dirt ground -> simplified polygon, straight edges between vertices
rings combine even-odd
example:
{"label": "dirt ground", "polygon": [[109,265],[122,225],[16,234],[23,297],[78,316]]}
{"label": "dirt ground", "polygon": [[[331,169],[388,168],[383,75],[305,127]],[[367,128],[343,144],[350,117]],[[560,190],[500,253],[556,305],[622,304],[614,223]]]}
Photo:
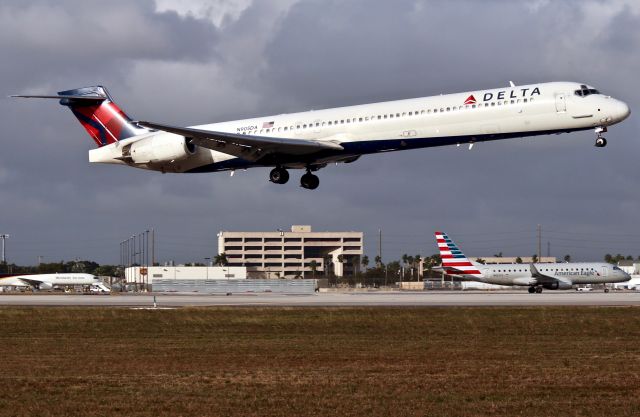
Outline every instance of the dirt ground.
{"label": "dirt ground", "polygon": [[566,308],[223,308],[159,310],[152,311],[111,308],[0,308],[0,416],[461,416],[640,416],[640,308]]}

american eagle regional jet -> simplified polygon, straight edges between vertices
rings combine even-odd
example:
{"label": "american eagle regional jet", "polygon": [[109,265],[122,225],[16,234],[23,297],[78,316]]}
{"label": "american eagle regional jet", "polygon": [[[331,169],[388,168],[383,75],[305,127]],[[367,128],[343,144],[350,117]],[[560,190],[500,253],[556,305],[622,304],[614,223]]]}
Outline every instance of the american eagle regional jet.
{"label": "american eagle regional jet", "polygon": [[541,293],[543,288],[551,290],[562,290],[571,289],[573,285],[584,284],[600,284],[624,282],[631,280],[631,276],[616,266],[608,263],[548,263],[484,265],[480,263],[470,261],[448,235],[442,232],[434,232],[442,261],[441,269],[448,275],[463,279],[491,284],[513,286],[528,286],[529,293]]}
{"label": "american eagle regional jet", "polygon": [[256,167],[273,167],[268,179],[275,184],[286,184],[289,179],[288,169],[305,169],[300,182],[305,189],[316,189],[320,182],[314,172],[332,163],[350,163],[367,154],[440,146],[468,144],[470,149],[477,142],[595,129],[597,148],[606,146],[606,140],[602,135],[609,126],[620,122],[629,116],[631,110],[624,102],[603,94],[591,86],[572,82],[551,82],[486,90],[296,113],[187,127],[132,120],[114,102],[104,86],[95,86],[62,91],[55,95],[20,95],[12,97],[59,99],[61,104],[71,110],[99,147],[89,151],[89,162],[117,164],[167,173],[194,173],[226,171]]}

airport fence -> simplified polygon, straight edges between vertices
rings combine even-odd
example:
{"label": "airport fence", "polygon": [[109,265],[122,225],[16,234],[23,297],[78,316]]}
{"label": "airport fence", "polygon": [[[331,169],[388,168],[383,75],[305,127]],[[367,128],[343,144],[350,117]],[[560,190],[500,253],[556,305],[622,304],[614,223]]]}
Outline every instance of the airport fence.
{"label": "airport fence", "polygon": [[312,294],[316,291],[317,285],[316,280],[311,279],[297,280],[257,280],[253,279],[231,280],[183,280],[161,279],[154,279],[151,289],[154,292],[187,292],[210,293],[275,293],[298,294]]}
{"label": "airport fence", "polygon": [[438,281],[432,280],[424,280],[424,290],[462,290],[462,283],[458,281],[445,281],[443,282],[439,280]]}

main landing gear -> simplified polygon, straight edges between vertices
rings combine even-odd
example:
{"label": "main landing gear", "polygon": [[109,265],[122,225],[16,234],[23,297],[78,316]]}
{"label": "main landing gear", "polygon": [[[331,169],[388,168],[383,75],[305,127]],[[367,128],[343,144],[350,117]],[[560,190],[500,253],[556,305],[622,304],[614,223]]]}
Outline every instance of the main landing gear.
{"label": "main landing gear", "polygon": [[599,127],[595,129],[595,131],[597,136],[595,144],[595,146],[601,148],[601,147],[605,147],[607,145],[607,141],[602,135],[602,133],[607,132],[607,127]]}
{"label": "main landing gear", "polygon": [[[285,168],[278,166],[271,171],[269,176],[269,180],[274,183],[279,184],[285,184],[289,181],[290,177],[288,172]],[[306,189],[313,190],[317,189],[319,185],[319,179],[316,175],[312,174],[311,169],[307,169],[307,171],[301,178],[300,183],[301,187]]]}
{"label": "main landing gear", "polygon": [[289,174],[287,170],[281,167],[275,167],[270,173],[270,174],[269,178],[271,182],[278,184],[285,184],[288,182],[289,178]]}
{"label": "main landing gear", "polygon": [[543,289],[541,286],[531,286],[528,288],[528,292],[532,294],[535,293],[542,293]]}
{"label": "main landing gear", "polygon": [[302,187],[306,189],[313,190],[317,189],[319,185],[319,179],[317,175],[312,174],[310,170],[308,170],[301,178],[301,183],[300,181],[301,187]]}

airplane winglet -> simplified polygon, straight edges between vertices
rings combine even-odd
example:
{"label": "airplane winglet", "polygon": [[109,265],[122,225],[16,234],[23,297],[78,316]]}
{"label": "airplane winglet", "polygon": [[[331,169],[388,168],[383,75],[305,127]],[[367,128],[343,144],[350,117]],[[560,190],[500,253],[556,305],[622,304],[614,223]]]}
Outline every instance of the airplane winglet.
{"label": "airplane winglet", "polygon": [[537,278],[535,277],[540,277],[542,276],[533,263],[530,264],[530,269],[532,276],[532,277]]}

